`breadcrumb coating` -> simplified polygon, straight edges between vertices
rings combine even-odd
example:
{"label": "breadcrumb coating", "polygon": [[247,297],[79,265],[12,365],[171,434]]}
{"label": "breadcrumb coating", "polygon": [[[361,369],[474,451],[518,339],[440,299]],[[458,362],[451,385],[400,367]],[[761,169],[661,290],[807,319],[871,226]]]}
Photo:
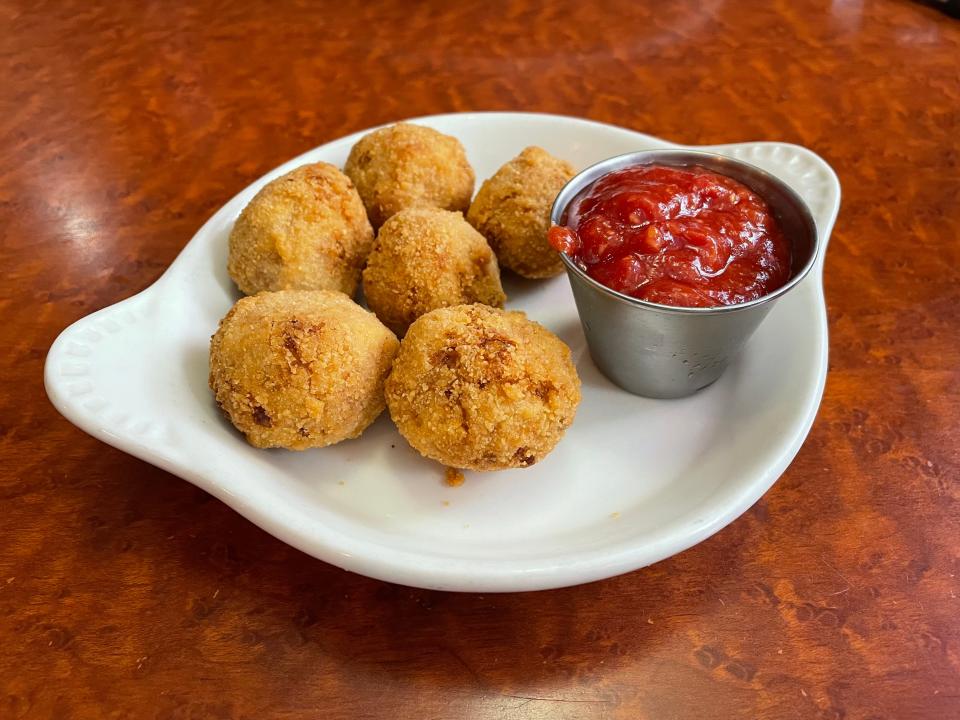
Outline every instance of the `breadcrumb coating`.
{"label": "breadcrumb coating", "polygon": [[501,167],[494,175],[483,183],[467,214],[467,220],[484,235],[497,255],[500,264],[524,277],[534,279],[551,277],[563,271],[563,265],[560,256],[547,240],[552,205],[561,188],[577,173],[570,163],[554,157],[539,147],[531,146]]}
{"label": "breadcrumb coating", "polygon": [[229,238],[228,272],[238,287],[245,294],[289,289],[310,290],[336,290],[352,296],[356,290],[361,270],[373,243],[373,233],[360,197],[349,178],[333,165],[321,162],[300,167],[272,181],[262,188],[239,215]]}
{"label": "breadcrumb coating", "polygon": [[438,309],[424,315],[411,325],[403,341],[385,385],[387,405],[398,430],[419,453],[451,467],[484,471],[527,467],[541,460],[554,448],[573,421],[580,398],[580,382],[568,348],[560,339],[521,312],[500,310],[477,304]]}
{"label": "breadcrumb coating", "polygon": [[363,288],[367,304],[384,324],[401,337],[411,323],[423,314],[441,307],[475,303],[502,307],[506,298],[502,289],[496,257],[484,237],[465,221],[461,213],[431,208],[411,208],[395,214],[381,227],[363,273]]}
{"label": "breadcrumb coating", "polygon": [[297,450],[328,445],[359,436],[384,409],[384,382],[399,344],[395,336],[372,315],[341,293],[330,291],[279,291],[240,299],[222,320],[211,341],[209,384],[221,409],[253,447],[278,447]]}
{"label": "breadcrumb coating", "polygon": [[432,207],[465,212],[469,206],[474,187],[475,176],[460,140],[429,128],[405,122],[370,132],[358,141],[351,150],[344,169],[358,190],[374,228],[378,228],[391,216],[403,209],[414,207]]}

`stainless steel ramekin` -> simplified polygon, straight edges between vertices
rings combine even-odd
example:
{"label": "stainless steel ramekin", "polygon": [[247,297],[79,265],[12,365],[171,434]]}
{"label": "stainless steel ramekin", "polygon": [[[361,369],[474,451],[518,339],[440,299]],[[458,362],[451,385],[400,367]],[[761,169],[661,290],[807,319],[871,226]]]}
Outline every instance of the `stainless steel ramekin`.
{"label": "stainless steel ramekin", "polygon": [[750,164],[713,153],[689,150],[656,150],[631,153],[607,159],[580,172],[561,190],[552,207],[551,221],[562,226],[565,210],[577,194],[606,173],[630,166],[653,164],[681,166],[697,165],[740,181],[768,203],[792,248],[792,277],[786,284],[766,296],[742,304],[712,308],[681,308],[643,301],[607,288],[587,275],[566,254],[562,255],[592,358],[607,377],[630,393],[657,398],[686,397],[716,381],[779,299],[794,288],[813,267],[820,245],[815,222],[807,205],[793,189],[774,176]]}

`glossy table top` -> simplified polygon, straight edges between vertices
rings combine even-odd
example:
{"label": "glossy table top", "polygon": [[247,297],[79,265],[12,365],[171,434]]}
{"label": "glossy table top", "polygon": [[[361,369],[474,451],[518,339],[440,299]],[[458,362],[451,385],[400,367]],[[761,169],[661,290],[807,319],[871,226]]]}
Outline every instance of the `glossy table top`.
{"label": "glossy table top", "polygon": [[[960,46],[960,24],[928,6],[904,0],[644,3],[370,3],[288,4],[205,3],[192,7],[157,4],[65,2],[0,5],[0,311],[0,508],[0,718],[703,718],[946,718],[960,715]],[[825,264],[832,358],[823,405],[807,442],[780,482],[744,516],[707,542],[653,567],[591,585],[539,593],[479,596],[412,590],[345,573],[288,548],[191,485],[89,438],[57,415],[42,392],[42,363],[51,341],[68,323],[152,284],[213,210],[262,173],[311,147],[367,126],[413,116],[465,110],[523,110],[568,114],[619,124],[685,144],[781,139],[811,147],[835,167],[845,195]]]}

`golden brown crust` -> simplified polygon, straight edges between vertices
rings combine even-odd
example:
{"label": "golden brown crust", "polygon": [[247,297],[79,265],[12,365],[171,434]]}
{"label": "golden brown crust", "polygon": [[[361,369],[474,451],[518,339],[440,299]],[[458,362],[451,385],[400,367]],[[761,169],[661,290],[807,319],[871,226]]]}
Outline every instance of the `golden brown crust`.
{"label": "golden brown crust", "polygon": [[252,446],[261,447],[280,447],[297,450],[328,445],[358,436],[384,409],[383,384],[399,344],[395,336],[368,312],[341,293],[329,291],[284,291],[260,294],[239,300],[222,320],[211,341],[209,383],[219,406]]}
{"label": "golden brown crust", "polygon": [[496,253],[501,265],[525,277],[534,279],[550,277],[562,272],[563,265],[559,255],[548,243],[547,234],[550,224],[550,211],[555,198],[563,186],[574,176],[576,171],[570,163],[556,158],[539,147],[530,146],[503,166],[490,178],[483,183],[467,214],[467,220],[485,236]]}
{"label": "golden brown crust", "polygon": [[423,316],[411,325],[401,345],[385,387],[387,404],[398,430],[419,453],[452,467],[485,471],[529,466],[541,459],[553,449],[573,420],[580,397],[580,382],[568,347],[554,335],[519,312],[509,312],[477,304],[438,309]]}
{"label": "golden brown crust", "polygon": [[379,228],[389,217],[403,209],[414,207],[431,207],[466,212],[473,193],[475,176],[462,145],[457,139],[426,127],[405,123],[399,123],[367,134],[354,145],[343,169],[357,187],[374,228]]}
{"label": "golden brown crust", "polygon": [[401,337],[412,322],[425,313],[440,307],[476,303],[502,307],[506,298],[502,290],[496,257],[484,237],[465,221],[461,213],[431,208],[411,208],[395,214],[381,227],[363,274],[364,294],[368,305],[388,327]]}
{"label": "golden brown crust", "polygon": [[287,289],[316,290],[336,290],[352,296],[356,289],[361,269],[372,246],[373,233],[360,197],[349,178],[329,163],[316,163],[297,168],[265,185],[239,215],[229,238],[228,272],[240,290],[246,294]]}

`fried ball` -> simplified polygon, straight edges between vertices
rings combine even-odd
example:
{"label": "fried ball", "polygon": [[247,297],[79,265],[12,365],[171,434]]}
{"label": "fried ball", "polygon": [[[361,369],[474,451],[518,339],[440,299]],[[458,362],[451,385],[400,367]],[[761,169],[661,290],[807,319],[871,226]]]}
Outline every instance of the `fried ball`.
{"label": "fried ball", "polygon": [[246,294],[286,289],[311,290],[337,290],[352,296],[356,289],[361,269],[373,244],[373,233],[360,198],[351,181],[334,166],[326,163],[316,163],[298,168],[266,184],[242,211],[229,237],[228,271],[239,289]]}
{"label": "fried ball", "polygon": [[475,176],[460,140],[426,127],[404,123],[398,124],[368,133],[354,145],[345,164],[344,171],[357,187],[374,228],[378,228],[393,214],[410,207],[434,207],[450,210],[467,211],[473,192]]}
{"label": "fried ball", "polygon": [[530,466],[546,456],[556,445],[573,420],[580,398],[580,382],[568,348],[561,340],[521,312],[509,312],[477,304],[437,309],[415,320],[403,341],[386,384],[387,405],[395,424],[411,446],[425,456],[452,467],[485,471]]}
{"label": "fried ball", "polygon": [[368,312],[342,293],[331,291],[288,291],[259,294],[239,300],[223,319],[211,341],[209,384],[222,411],[254,447],[278,447],[298,450],[329,445],[358,436],[384,410],[384,382],[399,344],[395,336]]}
{"label": "fried ball", "polygon": [[537,279],[551,277],[563,271],[563,265],[560,256],[547,241],[552,204],[561,189],[575,174],[575,169],[568,162],[555,158],[539,147],[528,147],[498,170],[494,175],[483,183],[467,214],[467,220],[486,237],[497,255],[500,264],[526,278]]}
{"label": "fried ball", "polygon": [[501,308],[505,300],[496,258],[485,239],[464,220],[461,213],[431,208],[411,208],[395,214],[381,227],[363,274],[363,288],[368,307],[375,312],[379,319],[401,337],[410,324],[420,316],[436,308],[477,302]]}

